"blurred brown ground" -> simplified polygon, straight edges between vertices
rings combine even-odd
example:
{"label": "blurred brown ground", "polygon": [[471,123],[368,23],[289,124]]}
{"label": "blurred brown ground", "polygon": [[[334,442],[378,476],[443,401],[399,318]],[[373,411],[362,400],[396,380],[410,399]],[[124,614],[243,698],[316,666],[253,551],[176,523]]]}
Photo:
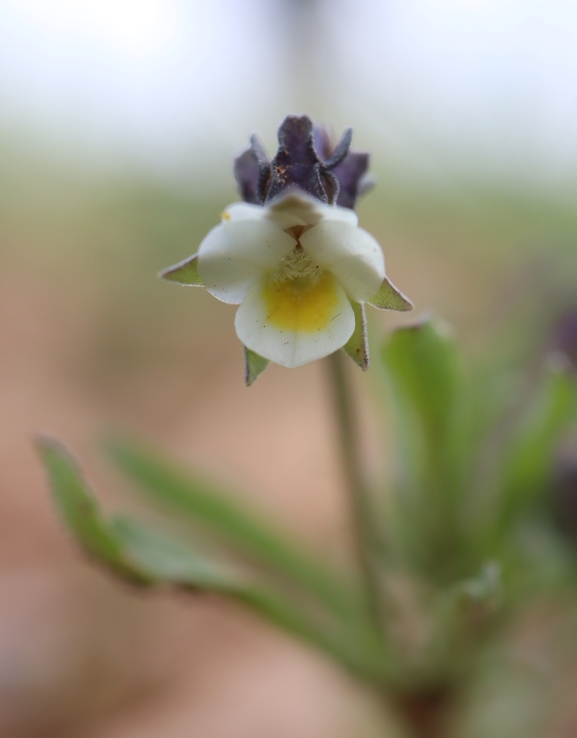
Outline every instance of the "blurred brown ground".
{"label": "blurred brown ground", "polygon": [[[347,564],[347,510],[332,444],[333,432],[321,362],[293,372],[272,366],[249,391],[243,385],[242,350],[233,332],[233,310],[199,291],[160,283],[156,271],[192,253],[225,204],[234,197],[232,191],[209,200],[140,183],[95,183],[48,171],[7,180],[2,189],[0,240],[0,738],[181,738],[333,738],[377,735],[378,704],[322,657],[278,634],[246,613],[214,599],[136,593],[112,581],[82,559],[56,517],[31,441],[38,431],[60,438],[73,450],[108,505],[121,507],[123,484],[104,461],[97,440],[102,429],[121,428],[135,432],[186,464],[193,465],[232,485],[250,504],[281,523],[299,539],[340,565]],[[536,281],[544,296],[555,289],[561,304],[567,291],[559,264],[542,245],[577,231],[562,207],[563,222],[551,215],[523,217],[524,205],[418,195],[397,199],[385,188],[361,206],[361,222],[381,240],[391,277],[422,309],[432,307],[456,325],[473,357],[485,352],[500,328],[492,323],[504,303],[514,324],[516,312],[527,306],[527,292]],[[375,477],[387,467],[386,432],[377,420],[369,394],[376,375],[358,376],[367,427],[367,464]],[[372,315],[373,353],[376,360],[378,339],[396,322],[391,316]],[[541,285],[544,270],[554,287]]]}

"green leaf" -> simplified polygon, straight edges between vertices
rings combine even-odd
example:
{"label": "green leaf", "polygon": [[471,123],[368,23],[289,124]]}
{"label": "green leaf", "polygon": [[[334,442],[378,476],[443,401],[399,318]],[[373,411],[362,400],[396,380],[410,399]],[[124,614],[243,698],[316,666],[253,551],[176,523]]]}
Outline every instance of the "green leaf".
{"label": "green leaf", "polygon": [[125,516],[114,516],[109,523],[109,529],[124,550],[130,552],[131,557],[139,566],[158,581],[226,592],[239,588],[238,575],[228,572],[221,566],[217,566],[207,561],[179,542]]}
{"label": "green leaf", "polygon": [[460,359],[454,342],[446,327],[428,318],[418,323],[397,329],[392,335],[383,350],[383,355],[389,374],[398,393],[418,414],[423,423],[430,443],[434,446],[438,446],[446,433],[454,407],[456,398],[462,381]]}
{"label": "green leaf", "polygon": [[292,599],[261,583],[203,559],[178,541],[122,516],[118,516],[109,521],[104,518],[95,499],[70,456],[57,442],[41,438],[37,443],[41,458],[47,471],[56,502],[68,527],[78,542],[92,558],[116,575],[133,583],[152,585],[169,585],[190,590],[204,590],[226,595],[249,607],[279,627],[321,649],[358,676],[369,681],[378,681],[383,678],[384,670],[383,663],[374,649],[368,649],[360,631],[343,629],[343,624],[338,622],[329,627],[326,622],[317,622]]}
{"label": "green leaf", "polygon": [[535,400],[531,404],[522,418],[511,445],[506,448],[504,462],[501,472],[502,488],[499,517],[501,526],[506,526],[516,512],[525,508],[533,502],[540,492],[544,490],[551,474],[556,451],[560,441],[570,424],[577,419],[577,384],[573,375],[561,366],[554,366],[549,369]]}
{"label": "green leaf", "polygon": [[355,640],[355,633],[344,634],[340,629],[317,623],[291,598],[251,578],[207,561],[179,542],[125,517],[117,516],[110,523],[112,532],[142,569],[155,578],[158,582],[192,590],[200,589],[229,596],[289,633],[302,639],[321,649],[359,676],[372,680],[382,677],[384,668],[374,651],[364,653],[362,644]]}
{"label": "green leaf", "polygon": [[366,319],[365,306],[361,303],[351,301],[351,305],[355,314],[355,329],[350,339],[345,345],[343,349],[362,370],[366,371],[369,366],[370,359]]}
{"label": "green leaf", "polygon": [[199,523],[218,537],[225,543],[272,571],[276,575],[302,587],[308,592],[319,599],[340,615],[350,617],[358,605],[356,593],[321,564],[292,545],[285,536],[271,526],[261,522],[231,500],[225,498],[212,487],[189,473],[183,473],[134,443],[117,440],[107,445],[111,455],[117,465],[157,502],[174,510]]}
{"label": "green leaf", "polygon": [[413,304],[399,289],[395,287],[386,276],[379,290],[373,299],[369,301],[369,304],[378,309],[384,310],[403,311],[401,312],[413,310]]}
{"label": "green leaf", "polygon": [[48,474],[50,484],[57,506],[64,521],[75,538],[88,555],[96,559],[120,576],[141,584],[151,584],[151,579],[145,572],[141,571],[129,559],[119,543],[109,530],[94,498],[73,461],[62,446],[56,442],[45,438],[39,438],[36,443],[41,459]]}
{"label": "green leaf", "polygon": [[269,363],[269,360],[262,357],[248,348],[244,347],[245,361],[245,383],[247,387],[251,386],[265,369],[266,369]]}
{"label": "green leaf", "polygon": [[202,286],[203,283],[198,272],[198,254],[195,254],[190,257],[160,272],[158,276],[163,279],[183,285],[188,286]]}
{"label": "green leaf", "polygon": [[459,354],[447,328],[428,318],[414,324],[397,329],[383,348],[383,356],[396,423],[396,434],[401,464],[397,481],[394,523],[399,544],[414,566],[424,566],[430,572],[437,563],[441,567],[448,564],[458,535],[463,476],[462,439],[466,438],[462,368]]}
{"label": "green leaf", "polygon": [[494,611],[500,606],[502,598],[501,569],[500,564],[495,561],[487,561],[483,566],[478,576],[459,583],[454,587],[454,593],[458,601],[459,606],[467,610],[480,609],[487,611]]}

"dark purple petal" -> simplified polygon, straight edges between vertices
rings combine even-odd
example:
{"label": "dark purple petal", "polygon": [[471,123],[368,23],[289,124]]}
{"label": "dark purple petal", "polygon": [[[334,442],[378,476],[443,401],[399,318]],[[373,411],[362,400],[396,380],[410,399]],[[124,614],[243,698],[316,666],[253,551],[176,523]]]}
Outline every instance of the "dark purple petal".
{"label": "dark purple petal", "polygon": [[262,205],[264,202],[271,171],[271,166],[261,141],[254,133],[251,137],[251,147],[234,160],[233,172],[242,198],[247,203]]}
{"label": "dark purple petal", "polygon": [[262,205],[273,200],[291,188],[298,187],[323,202],[353,209],[357,198],[373,184],[366,174],[368,167],[368,154],[349,152],[353,129],[346,129],[339,143],[335,146],[328,131],[321,127],[314,127],[309,116],[287,116],[278,130],[279,150],[270,163],[263,146],[257,136],[251,136],[251,147],[234,161],[234,171],[241,195],[246,202]]}
{"label": "dark purple petal", "polygon": [[372,185],[365,175],[369,165],[369,155],[365,153],[358,153],[352,152],[347,155],[345,159],[332,170],[338,179],[340,184],[340,189],[337,201],[338,206],[354,209],[357,197],[367,190]]}
{"label": "dark purple petal", "polygon": [[304,190],[325,203],[330,202],[321,178],[321,163],[315,150],[313,138],[313,124],[308,116],[287,116],[278,130],[279,149],[271,163],[272,167],[271,181],[266,198],[267,202],[274,199],[287,189],[296,186]]}
{"label": "dark purple petal", "polygon": [[352,139],[352,128],[347,128],[339,143],[330,156],[324,160],[323,165],[326,169],[332,169],[343,162],[349,153],[350,146]]}
{"label": "dark purple petal", "polygon": [[322,126],[314,126],[313,135],[314,146],[320,160],[323,161],[329,158],[334,148],[331,137],[327,129]]}

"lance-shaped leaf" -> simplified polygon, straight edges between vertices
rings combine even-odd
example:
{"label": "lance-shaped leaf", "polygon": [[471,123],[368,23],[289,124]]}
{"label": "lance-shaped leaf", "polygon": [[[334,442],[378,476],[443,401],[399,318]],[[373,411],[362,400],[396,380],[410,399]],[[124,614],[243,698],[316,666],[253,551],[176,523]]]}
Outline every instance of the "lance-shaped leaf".
{"label": "lance-shaped leaf", "polygon": [[60,445],[50,439],[40,438],[36,444],[47,474],[57,507],[68,528],[80,545],[89,556],[101,562],[116,574],[133,582],[141,584],[152,584],[151,578],[131,561],[114,536],[110,532],[93,496],[72,459]]}
{"label": "lance-shaped leaf", "polygon": [[397,533],[414,565],[430,566],[434,556],[440,565],[443,557],[450,557],[451,547],[459,533],[462,472],[461,446],[467,414],[463,412],[465,397],[461,361],[454,342],[447,329],[429,318],[418,323],[398,329],[393,333],[382,350],[397,429],[396,434],[401,464],[398,476],[399,493],[395,498]]}
{"label": "lance-shaped leaf", "polygon": [[519,427],[509,447],[504,450],[504,463],[501,471],[502,489],[499,505],[498,521],[502,530],[519,509],[527,507],[541,491],[545,490],[548,481],[552,478],[555,453],[560,440],[570,424],[577,421],[577,382],[567,366],[551,366],[534,401],[530,405],[520,422]]}
{"label": "lance-shaped leaf", "polygon": [[370,361],[369,349],[365,308],[364,304],[351,301],[352,308],[355,314],[355,329],[350,339],[345,345],[343,349],[363,371],[368,369]]}
{"label": "lance-shaped leaf", "polygon": [[251,386],[270,363],[269,360],[262,357],[256,353],[245,347],[244,346],[245,366],[245,383],[247,387]]}
{"label": "lance-shaped leaf", "polygon": [[453,340],[448,330],[431,319],[427,318],[418,323],[398,329],[393,333],[383,350],[383,357],[390,376],[394,383],[398,397],[411,406],[410,411],[417,414],[423,424],[428,442],[435,448],[441,444],[449,426],[462,379],[460,358]]}
{"label": "lance-shaped leaf", "polygon": [[198,253],[160,272],[158,276],[163,279],[186,286],[202,286],[202,281],[198,272]]}
{"label": "lance-shaped leaf", "polygon": [[136,444],[116,439],[107,445],[114,462],[137,483],[139,487],[159,504],[179,512],[211,532],[224,543],[266,568],[278,577],[298,585],[315,598],[328,605],[335,614],[346,617],[357,616],[359,605],[356,592],[321,563],[292,544],[284,534],[247,512],[245,506],[241,507],[192,474],[182,472]]}
{"label": "lance-shaped leaf", "polygon": [[83,549],[97,562],[122,579],[139,584],[171,586],[187,590],[212,592],[230,597],[245,605],[279,627],[319,648],[360,677],[369,681],[378,681],[383,677],[384,667],[377,654],[367,650],[366,643],[355,639],[356,633],[343,631],[341,622],[328,628],[326,623],[320,624],[290,598],[278,591],[250,577],[204,559],[182,543],[121,515],[107,521],[73,460],[61,446],[53,441],[42,439],[37,443],[40,455],[48,474],[55,499],[67,526]]}
{"label": "lance-shaped leaf", "polygon": [[181,543],[149,527],[122,515],[116,515],[107,523],[110,533],[124,550],[130,554],[132,560],[157,583],[184,585],[195,588],[209,589],[213,591],[231,592],[241,586],[242,580],[236,572],[229,571],[220,565],[216,565],[203,558]]}
{"label": "lance-shaped leaf", "polygon": [[386,276],[381,286],[375,297],[370,300],[369,304],[378,309],[385,310],[401,311],[401,312],[413,310],[413,304],[399,289],[398,290]]}

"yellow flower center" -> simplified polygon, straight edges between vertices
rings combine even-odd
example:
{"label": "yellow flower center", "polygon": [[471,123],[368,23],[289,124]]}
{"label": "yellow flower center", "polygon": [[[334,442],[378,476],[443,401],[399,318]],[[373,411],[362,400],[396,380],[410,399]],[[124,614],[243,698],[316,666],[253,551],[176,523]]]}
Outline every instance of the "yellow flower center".
{"label": "yellow flower center", "polygon": [[268,320],[277,327],[286,330],[309,332],[314,332],[324,329],[334,315],[334,310],[338,303],[337,283],[332,274],[319,268],[299,245],[291,255],[282,261],[277,271],[268,278],[263,289],[263,297],[266,306]]}

